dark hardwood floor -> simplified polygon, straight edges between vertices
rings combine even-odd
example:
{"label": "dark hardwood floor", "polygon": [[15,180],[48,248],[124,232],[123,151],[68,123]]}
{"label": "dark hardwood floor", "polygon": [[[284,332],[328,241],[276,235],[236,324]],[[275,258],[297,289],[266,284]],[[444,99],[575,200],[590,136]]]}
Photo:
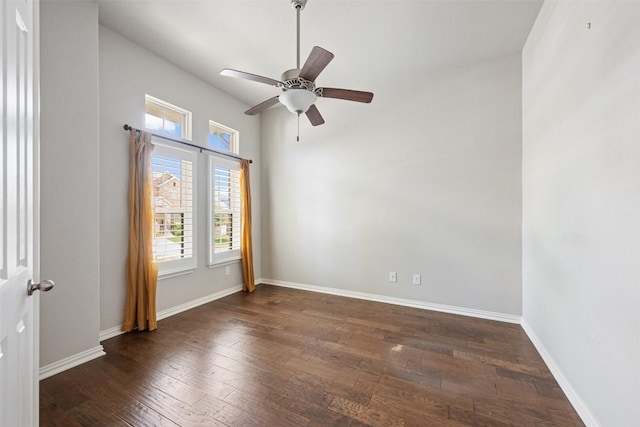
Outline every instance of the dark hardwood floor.
{"label": "dark hardwood floor", "polygon": [[42,426],[325,426],[330,425],[437,426],[579,426],[583,424],[520,326],[284,288],[260,285],[254,294],[238,293],[160,321],[158,331],[128,333],[103,342],[107,355],[40,382],[40,420]]}

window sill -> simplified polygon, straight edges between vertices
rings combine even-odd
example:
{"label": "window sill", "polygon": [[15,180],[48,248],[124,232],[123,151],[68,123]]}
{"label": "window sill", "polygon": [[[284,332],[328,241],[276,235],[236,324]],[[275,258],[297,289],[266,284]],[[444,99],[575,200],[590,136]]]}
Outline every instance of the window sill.
{"label": "window sill", "polygon": [[188,267],[190,268],[179,269],[158,273],[158,280],[162,280],[179,276],[191,274],[195,271],[196,268]]}
{"label": "window sill", "polygon": [[239,256],[238,258],[234,258],[227,260],[222,261],[208,264],[208,268],[211,269],[219,268],[234,264],[240,263],[241,262],[241,258]]}

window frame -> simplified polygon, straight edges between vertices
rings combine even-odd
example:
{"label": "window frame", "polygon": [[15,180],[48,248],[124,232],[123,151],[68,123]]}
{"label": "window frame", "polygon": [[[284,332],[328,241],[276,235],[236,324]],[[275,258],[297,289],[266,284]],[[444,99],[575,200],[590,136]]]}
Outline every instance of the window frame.
{"label": "window frame", "polygon": [[146,127],[146,115],[151,113],[147,113],[147,103],[153,104],[163,111],[179,114],[182,118],[181,129],[181,134],[178,138],[188,141],[192,141],[192,115],[191,111],[185,109],[145,93],[145,103],[144,107],[145,115],[145,128],[149,131],[158,133],[169,137],[176,138],[176,135],[165,131],[164,129],[154,129]]}
{"label": "window frame", "polygon": [[241,238],[242,221],[241,190],[238,181],[238,213],[239,217],[237,236],[239,243],[238,248],[224,252],[215,253],[215,227],[214,223],[216,214],[215,209],[215,169],[216,165],[223,165],[236,170],[241,173],[240,161],[228,158],[213,153],[208,155],[208,237],[208,267],[217,267],[235,262],[241,259]]}
{"label": "window frame", "polygon": [[[191,162],[191,214],[192,218],[191,229],[191,257],[157,262],[154,255],[154,260],[157,264],[158,268],[158,278],[164,278],[194,271],[198,265],[197,259],[198,223],[197,213],[198,209],[197,180],[197,151],[176,146],[179,144],[163,141],[159,141],[158,137],[153,137],[152,141],[155,146],[151,156],[158,155],[162,155],[175,158],[182,160],[187,160]],[[154,226],[154,238],[156,233],[155,218],[156,211],[155,206],[155,190],[152,195],[153,204]],[[154,189],[152,183],[152,192]]]}

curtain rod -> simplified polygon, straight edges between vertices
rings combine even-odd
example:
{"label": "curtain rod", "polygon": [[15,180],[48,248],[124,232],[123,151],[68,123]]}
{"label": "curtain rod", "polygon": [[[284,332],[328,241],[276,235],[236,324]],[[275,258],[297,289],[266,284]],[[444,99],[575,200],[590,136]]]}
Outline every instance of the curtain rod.
{"label": "curtain rod", "polygon": [[[217,150],[199,146],[194,144],[177,139],[171,138],[163,135],[152,133],[153,136],[159,138],[163,139],[177,143],[189,146],[200,150],[201,154],[203,150],[215,153],[224,156],[233,158],[239,160],[243,160],[243,158],[227,152]],[[130,125],[124,124],[123,128],[126,131],[133,129]],[[142,131],[136,128],[136,132],[140,132]],[[254,162],[250,159],[248,159],[249,163]]]}

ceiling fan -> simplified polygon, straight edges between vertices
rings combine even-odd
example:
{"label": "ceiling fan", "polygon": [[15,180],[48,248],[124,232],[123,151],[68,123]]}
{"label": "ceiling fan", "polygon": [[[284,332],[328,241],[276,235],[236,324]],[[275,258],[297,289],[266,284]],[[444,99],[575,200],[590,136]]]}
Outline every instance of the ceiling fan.
{"label": "ceiling fan", "polygon": [[276,104],[280,103],[284,105],[299,116],[304,112],[312,125],[317,126],[323,124],[324,120],[314,103],[319,97],[340,99],[365,103],[370,103],[374,93],[354,90],[322,87],[316,87],[315,80],[334,57],[332,53],[318,46],[314,46],[301,69],[300,66],[300,12],[305,6],[308,0],[291,0],[292,7],[296,10],[297,24],[297,57],[296,68],[285,71],[281,77],[281,81],[262,76],[232,69],[223,69],[220,73],[221,75],[249,80],[281,88],[282,92],[279,96],[273,97],[245,111],[246,115],[256,115]]}

